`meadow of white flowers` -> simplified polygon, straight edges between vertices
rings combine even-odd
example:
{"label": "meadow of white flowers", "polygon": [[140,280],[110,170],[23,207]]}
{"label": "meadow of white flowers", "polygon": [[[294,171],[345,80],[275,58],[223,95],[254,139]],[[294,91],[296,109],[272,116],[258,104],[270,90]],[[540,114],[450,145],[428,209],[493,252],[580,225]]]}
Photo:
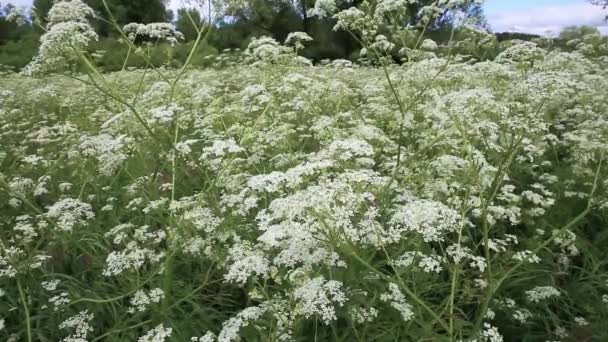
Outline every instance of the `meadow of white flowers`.
{"label": "meadow of white flowers", "polygon": [[[607,341],[608,297],[608,209],[606,153],[608,148],[608,58],[590,56],[587,44],[574,52],[559,52],[531,42],[509,42],[495,60],[484,61],[454,52],[470,42],[452,42],[445,47],[423,39],[400,52],[409,59],[400,65],[387,57],[396,37],[410,34],[395,28],[394,36],[378,35],[379,24],[410,1],[378,1],[378,5],[336,13],[333,1],[319,0],[311,14],[338,17],[338,26],[361,37],[367,59],[363,65],[340,61],[315,65],[297,54],[311,38],[303,33],[292,33],[285,44],[266,37],[254,40],[239,60],[221,61],[222,66],[203,70],[154,68],[101,74],[83,48],[97,37],[85,18],[94,14],[79,0],[57,2],[38,56],[21,74],[3,74],[0,80],[0,333],[1,341],[492,341]],[[136,53],[135,36],[143,35],[177,44],[182,35],[167,25],[132,25],[121,30]],[[472,29],[476,48],[497,43],[489,35]],[[459,1],[438,1],[437,7],[424,9],[429,18]],[[72,60],[83,66],[78,72],[56,71]],[[197,44],[213,32],[202,27]]]}

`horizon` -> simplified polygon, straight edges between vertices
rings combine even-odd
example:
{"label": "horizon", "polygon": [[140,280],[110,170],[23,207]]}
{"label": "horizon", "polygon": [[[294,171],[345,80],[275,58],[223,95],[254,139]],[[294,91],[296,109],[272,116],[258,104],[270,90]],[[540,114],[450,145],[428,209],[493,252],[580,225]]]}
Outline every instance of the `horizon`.
{"label": "horizon", "polygon": [[[491,30],[496,33],[507,32],[512,32],[551,36],[555,36],[564,28],[570,26],[594,26],[604,35],[608,35],[608,23],[605,19],[608,15],[608,11],[592,4],[585,0],[536,0],[532,2],[525,0],[489,0],[484,3],[484,12]],[[32,0],[0,0],[0,4],[10,4],[31,7]],[[186,0],[171,0],[168,8],[174,11],[185,6]]]}

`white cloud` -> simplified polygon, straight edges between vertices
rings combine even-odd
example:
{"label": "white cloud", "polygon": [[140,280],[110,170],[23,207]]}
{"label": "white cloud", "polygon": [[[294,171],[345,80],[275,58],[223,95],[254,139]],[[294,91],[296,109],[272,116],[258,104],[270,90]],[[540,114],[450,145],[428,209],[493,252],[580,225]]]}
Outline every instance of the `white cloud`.
{"label": "white cloud", "polygon": [[545,35],[548,32],[553,35],[558,34],[564,27],[574,25],[578,26],[582,25],[586,25],[598,27],[604,34],[608,34],[608,24],[605,20],[608,11],[596,6],[586,3],[575,3],[571,4],[538,7],[525,10],[499,12],[488,16],[488,20],[494,32],[521,32]]}
{"label": "white cloud", "polygon": [[0,0],[0,5],[11,4],[18,6],[24,6],[28,7],[31,5],[32,1],[33,0]]}

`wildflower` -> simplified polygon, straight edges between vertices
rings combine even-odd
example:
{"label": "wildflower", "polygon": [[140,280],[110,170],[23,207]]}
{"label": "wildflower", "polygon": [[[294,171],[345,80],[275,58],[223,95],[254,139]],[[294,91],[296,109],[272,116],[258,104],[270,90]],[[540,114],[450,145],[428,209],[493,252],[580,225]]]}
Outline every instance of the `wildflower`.
{"label": "wildflower", "polygon": [[150,23],[146,24],[134,23],[129,23],[123,27],[123,31],[131,41],[135,42],[138,38],[145,39],[155,42],[164,41],[168,42],[171,46],[177,45],[180,41],[185,39],[182,33],[177,30],[173,24],[169,23],[160,22],[158,23]]}
{"label": "wildflower", "polygon": [[385,302],[389,302],[390,306],[397,310],[401,315],[402,319],[406,322],[411,320],[414,316],[413,307],[407,303],[405,297],[399,288],[397,284],[389,283],[389,291],[385,293],[381,294],[380,299]]}
{"label": "wildflower", "polygon": [[172,335],[173,329],[169,327],[170,328],[165,328],[163,324],[161,324],[150,330],[144,335],[139,338],[137,342],[163,342]]}
{"label": "wildflower", "polygon": [[254,38],[249,44],[247,48],[247,53],[254,57],[258,60],[265,61],[271,61],[275,60],[283,54],[285,50],[277,41],[270,37],[263,36],[258,38]]}
{"label": "wildflower", "polygon": [[17,24],[18,26],[22,26],[27,24],[25,12],[25,6],[14,6],[12,7],[11,7],[8,14],[6,15],[5,20],[9,22],[13,22]]}
{"label": "wildflower", "polygon": [[497,328],[492,326],[488,323],[484,323],[483,328],[483,332],[482,330],[481,334],[485,341],[492,342],[503,342],[503,338],[501,334],[499,333]]}
{"label": "wildflower", "polygon": [[132,307],[127,310],[131,313],[140,312],[145,312],[147,308],[150,304],[156,303],[160,303],[160,302],[164,297],[164,293],[161,288],[151,289],[148,293],[142,290],[137,291],[133,296],[130,302]]}
{"label": "wildflower", "polygon": [[228,281],[235,282],[239,284],[244,285],[251,276],[268,277],[270,270],[270,265],[268,260],[261,251],[257,250],[246,244],[240,244],[232,247],[229,252],[230,260],[233,261],[229,268],[228,273],[223,277]]}
{"label": "wildflower", "polygon": [[98,170],[103,175],[110,176],[117,170],[128,157],[123,151],[129,140],[125,135],[114,137],[108,134],[101,134],[97,136],[81,136],[79,149],[82,155],[95,158],[98,162]]}
{"label": "wildflower", "polygon": [[66,232],[71,232],[77,226],[82,226],[86,225],[87,221],[95,217],[91,205],[76,199],[66,198],[55,203],[49,207],[46,216],[56,220],[56,228],[61,231]]}
{"label": "wildflower", "polygon": [[325,324],[329,324],[333,320],[337,319],[334,305],[343,306],[346,301],[346,297],[342,290],[342,285],[339,281],[326,280],[322,277],[318,277],[307,281],[301,286],[294,290],[294,297],[299,300],[296,310],[307,318],[317,314]]}
{"label": "wildflower", "polygon": [[562,294],[557,289],[551,286],[538,286],[530,290],[525,292],[528,300],[534,303],[539,303],[544,300],[554,297],[558,297]]}
{"label": "wildflower", "polygon": [[231,342],[239,339],[239,332],[241,328],[247,326],[258,319],[263,315],[266,310],[264,307],[258,306],[255,306],[246,308],[240,312],[234,317],[224,322],[222,329],[219,334],[217,340],[219,342]]}
{"label": "wildflower", "polygon": [[149,248],[139,247],[136,242],[132,241],[127,244],[125,249],[121,251],[114,251],[109,254],[106,259],[106,267],[102,273],[104,276],[113,276],[118,275],[127,270],[132,269],[136,270],[141,268],[147,260],[154,262],[160,261],[164,256],[164,252],[156,252]]}
{"label": "wildflower", "polygon": [[90,321],[93,320],[94,314],[89,314],[87,310],[85,310],[76,315],[69,318],[60,324],[59,327],[61,329],[67,329],[72,330],[72,334],[64,339],[63,338],[63,342],[86,341],[88,334],[93,331],[93,327],[90,325]]}
{"label": "wildflower", "polygon": [[444,241],[446,233],[455,231],[460,225],[460,216],[457,212],[438,202],[428,200],[418,199],[397,208],[397,209],[390,221],[391,225],[390,235],[394,242],[402,239],[402,234],[409,232],[419,233],[425,241]]}
{"label": "wildflower", "polygon": [[206,334],[201,337],[193,337],[189,340],[192,342],[215,342],[216,340],[216,336],[215,334],[211,332],[207,332]]}
{"label": "wildflower", "polygon": [[438,49],[438,46],[436,42],[431,39],[424,39],[420,45],[420,47],[419,47],[421,50],[434,51]]}
{"label": "wildflower", "polygon": [[513,260],[523,261],[531,263],[540,263],[541,259],[535,254],[533,252],[529,251],[525,250],[527,251],[522,251],[516,252],[513,256]]}
{"label": "wildflower", "polygon": [[54,296],[49,299],[49,303],[53,304],[54,310],[55,311],[57,311],[62,307],[70,303],[69,295],[67,292],[63,292],[58,295]]}
{"label": "wildflower", "polygon": [[388,53],[395,48],[395,44],[390,42],[385,35],[379,35],[375,37],[375,41],[369,47],[377,51],[385,53]]}
{"label": "wildflower", "polygon": [[532,316],[532,314],[529,310],[525,309],[518,309],[520,310],[516,310],[513,314],[513,318],[522,324],[524,324],[528,322],[529,318],[533,317]]}
{"label": "wildflower", "polygon": [[41,286],[47,291],[55,291],[60,283],[60,280],[54,279],[56,280],[44,281],[41,284]]}
{"label": "wildflower", "polygon": [[575,317],[574,320],[575,323],[580,326],[585,326],[589,325],[589,322],[583,317]]}
{"label": "wildflower", "polygon": [[49,11],[47,20],[48,22],[47,26],[50,28],[57,24],[67,22],[89,23],[87,18],[95,17],[95,14],[92,8],[91,8],[80,0],[59,0],[61,1],[56,1]]}
{"label": "wildflower", "polygon": [[379,0],[375,10],[375,15],[381,17],[387,14],[392,13],[398,13],[400,14],[406,11],[409,4],[415,4],[418,0]]}
{"label": "wildflower", "polygon": [[313,38],[308,35],[307,33],[303,32],[291,32],[293,33],[289,33],[289,34],[285,40],[285,45],[295,46],[297,52],[298,51],[304,47],[303,43],[313,41]]}
{"label": "wildflower", "polygon": [[50,72],[69,63],[78,60],[79,54],[87,48],[91,42],[95,41],[99,38],[92,27],[88,22],[88,18],[94,16],[93,10],[80,0],[71,0],[67,1],[57,1],[50,10],[48,16],[48,23],[46,32],[40,37],[40,44],[38,55],[23,69],[22,73],[29,76]]}
{"label": "wildflower", "polygon": [[360,324],[364,324],[373,322],[377,318],[378,314],[378,310],[372,307],[368,308],[360,307],[354,307],[350,309],[351,313],[351,316],[354,321]]}
{"label": "wildflower", "polygon": [[313,8],[309,9],[308,16],[313,17],[317,17],[321,19],[325,18],[331,15],[337,11],[337,6],[334,0],[317,0],[315,3]]}

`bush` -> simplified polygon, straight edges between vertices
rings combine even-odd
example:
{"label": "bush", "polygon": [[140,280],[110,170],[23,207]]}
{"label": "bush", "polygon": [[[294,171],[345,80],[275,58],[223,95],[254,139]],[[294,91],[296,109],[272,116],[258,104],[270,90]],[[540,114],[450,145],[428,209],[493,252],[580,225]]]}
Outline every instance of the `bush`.
{"label": "bush", "polygon": [[22,38],[16,41],[7,41],[4,45],[0,45],[0,65],[15,70],[21,69],[30,62],[37,52],[39,43],[38,41],[39,37],[36,33],[32,33],[22,37]]}
{"label": "bush", "polygon": [[[193,41],[178,45],[174,47],[167,44],[160,44],[149,47],[142,46],[140,51],[129,51],[128,45],[122,43],[115,39],[104,39],[93,45],[91,51],[98,51],[100,56],[96,58],[97,65],[103,70],[108,72],[121,70],[128,54],[130,55],[125,67],[140,68],[145,68],[148,63],[145,57],[147,55],[150,62],[156,67],[166,65],[173,67],[178,67],[184,64],[187,59],[194,42]],[[198,67],[205,67],[210,64],[208,56],[217,55],[217,50],[213,47],[205,44],[201,44],[192,59],[192,65]]]}

